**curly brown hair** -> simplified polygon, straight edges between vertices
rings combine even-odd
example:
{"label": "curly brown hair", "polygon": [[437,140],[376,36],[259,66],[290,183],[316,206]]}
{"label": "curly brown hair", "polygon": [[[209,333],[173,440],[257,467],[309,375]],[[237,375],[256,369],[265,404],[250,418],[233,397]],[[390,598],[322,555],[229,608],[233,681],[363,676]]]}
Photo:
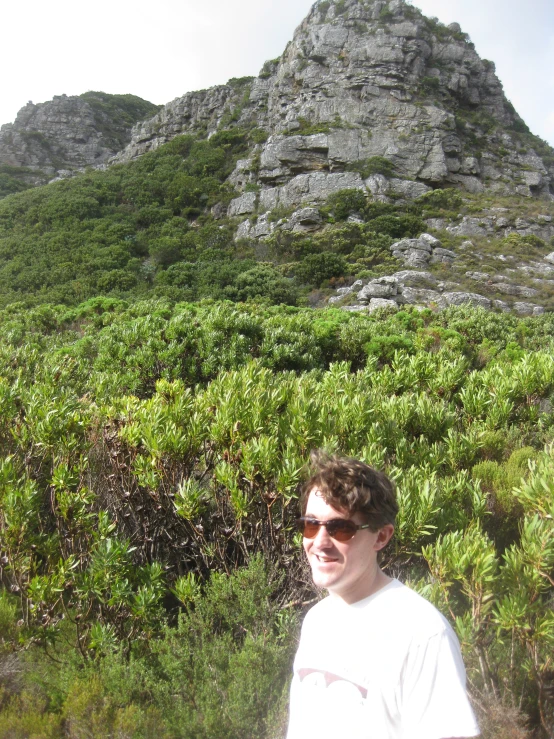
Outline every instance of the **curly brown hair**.
{"label": "curly brown hair", "polygon": [[386,524],[394,524],[398,510],[394,483],[383,473],[357,459],[333,455],[317,450],[311,453],[310,460],[313,473],[302,487],[300,498],[301,512],[305,515],[309,494],[316,488],[326,503],[339,510],[344,510],[351,514],[359,512],[366,517],[372,531],[377,531]]}

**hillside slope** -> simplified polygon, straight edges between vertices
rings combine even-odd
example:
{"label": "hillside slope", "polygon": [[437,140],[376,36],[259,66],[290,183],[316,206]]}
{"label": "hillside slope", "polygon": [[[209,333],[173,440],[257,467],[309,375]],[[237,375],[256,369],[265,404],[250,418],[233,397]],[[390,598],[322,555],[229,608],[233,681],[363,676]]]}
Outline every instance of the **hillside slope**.
{"label": "hillside slope", "polygon": [[[258,78],[232,79],[227,85],[184,95],[132,129],[130,144],[106,163],[106,158],[122,140],[125,122],[138,115],[138,103],[96,128],[89,144],[66,145],[64,156],[76,165],[97,156],[100,170],[8,198],[0,205],[0,286],[2,305],[16,301],[76,303],[99,294],[130,298],[151,293],[177,300],[262,298],[270,302],[320,306],[329,300],[351,311],[415,304],[439,308],[468,302],[488,308],[531,315],[554,307],[554,197],[551,193],[553,150],[531,134],[504,95],[491,63],[481,60],[457,24],[445,27],[401,0],[328,0],[316,3],[280,59],[265,64]],[[55,145],[45,148],[27,131],[31,143],[16,162],[34,177],[52,162]],[[123,101],[89,92],[77,99],[62,99],[58,106],[86,107],[90,120]],[[47,110],[35,105],[29,111],[30,120]]]}

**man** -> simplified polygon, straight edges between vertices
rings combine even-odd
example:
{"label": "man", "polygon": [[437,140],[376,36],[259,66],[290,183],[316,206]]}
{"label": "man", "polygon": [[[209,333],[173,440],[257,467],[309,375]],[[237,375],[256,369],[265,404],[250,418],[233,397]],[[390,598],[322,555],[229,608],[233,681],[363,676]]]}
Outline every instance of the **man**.
{"label": "man", "polygon": [[385,475],[354,459],[315,456],[316,471],[304,486],[301,497],[302,518],[298,520],[315,585],[328,590],[329,596],[310,609],[304,621],[299,647],[295,658],[287,739],[343,739],[446,739],[478,736],[479,729],[465,691],[465,671],[457,638],[446,620],[431,604],[398,581],[385,575],[378,565],[378,554],[390,541],[398,508],[393,484]]}

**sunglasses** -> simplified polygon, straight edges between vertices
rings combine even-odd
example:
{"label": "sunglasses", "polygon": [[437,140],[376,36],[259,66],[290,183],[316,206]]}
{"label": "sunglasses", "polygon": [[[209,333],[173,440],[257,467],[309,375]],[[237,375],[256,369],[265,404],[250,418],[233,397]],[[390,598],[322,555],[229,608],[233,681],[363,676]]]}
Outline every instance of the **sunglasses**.
{"label": "sunglasses", "polygon": [[296,522],[299,530],[305,539],[315,539],[321,526],[325,527],[329,536],[338,541],[343,542],[351,540],[358,530],[370,528],[370,524],[358,525],[350,519],[340,519],[340,518],[323,521],[307,517],[300,517]]}

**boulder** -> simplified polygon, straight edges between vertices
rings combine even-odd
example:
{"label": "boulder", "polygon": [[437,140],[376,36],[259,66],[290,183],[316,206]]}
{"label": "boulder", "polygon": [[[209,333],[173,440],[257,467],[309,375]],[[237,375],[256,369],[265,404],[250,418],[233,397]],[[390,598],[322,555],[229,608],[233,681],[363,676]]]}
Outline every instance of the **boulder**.
{"label": "boulder", "polygon": [[531,303],[525,302],[514,302],[513,308],[518,315],[527,316],[540,315],[545,312],[544,308]]}
{"label": "boulder", "polygon": [[379,278],[381,279],[371,281],[358,292],[358,300],[361,302],[367,302],[373,298],[390,298],[398,294],[398,285],[395,279],[388,278]]}
{"label": "boulder", "polygon": [[[409,249],[401,254],[403,254],[402,258],[405,266],[411,268],[422,268],[427,266],[431,260],[431,254],[426,251],[418,249]],[[393,255],[396,256],[396,255],[393,251]]]}
{"label": "boulder", "polygon": [[441,294],[436,291],[422,288],[402,287],[400,290],[400,297],[399,302],[407,304],[438,304],[441,298]]}
{"label": "boulder", "polygon": [[432,245],[425,240],[405,238],[400,241],[393,243],[390,247],[391,252],[402,252],[411,249],[415,249],[425,251],[429,254],[431,254],[433,250]]}
{"label": "boulder", "polygon": [[442,248],[436,248],[433,252],[431,263],[441,263],[449,265],[453,262],[456,256],[454,252],[450,250]]}
{"label": "boulder", "polygon": [[538,296],[538,291],[537,289],[500,282],[496,282],[493,287],[498,291],[504,294],[519,297],[528,298]]}
{"label": "boulder", "polygon": [[397,195],[398,195],[407,200],[413,200],[431,191],[431,188],[423,183],[410,180],[406,180],[395,178],[390,178],[390,190]]}
{"label": "boulder", "polygon": [[229,217],[244,215],[253,213],[256,210],[257,192],[247,192],[230,202],[228,212]]}
{"label": "boulder", "polygon": [[465,271],[465,276],[473,280],[480,282],[486,282],[491,279],[490,274],[482,272],[476,271]]}
{"label": "boulder", "polygon": [[376,297],[371,299],[368,306],[369,312],[372,312],[378,309],[387,308],[398,308],[398,304],[393,300]]}
{"label": "boulder", "polygon": [[294,212],[290,218],[293,232],[308,232],[316,230],[322,226],[322,218],[318,209],[308,207]]}
{"label": "boulder", "polygon": [[269,236],[275,230],[276,224],[268,220],[269,213],[265,213],[258,217],[258,219],[252,224],[248,219],[239,224],[235,237],[235,239],[246,238],[259,239]]}
{"label": "boulder", "polygon": [[456,258],[456,253],[451,250],[446,249],[442,248],[435,248],[433,252],[433,257],[444,257],[452,260]]}
{"label": "boulder", "polygon": [[418,241],[419,241],[429,245],[432,249],[436,249],[441,247],[441,243],[439,239],[427,233],[423,233],[419,236]]}
{"label": "boulder", "polygon": [[395,278],[399,284],[414,286],[412,285],[428,286],[429,284],[436,285],[437,281],[433,274],[427,271],[407,270],[403,270],[390,275]]}
{"label": "boulder", "polygon": [[458,305],[469,304],[488,309],[490,309],[492,304],[491,300],[479,294],[463,292],[450,292],[442,294],[442,301],[447,305]]}

